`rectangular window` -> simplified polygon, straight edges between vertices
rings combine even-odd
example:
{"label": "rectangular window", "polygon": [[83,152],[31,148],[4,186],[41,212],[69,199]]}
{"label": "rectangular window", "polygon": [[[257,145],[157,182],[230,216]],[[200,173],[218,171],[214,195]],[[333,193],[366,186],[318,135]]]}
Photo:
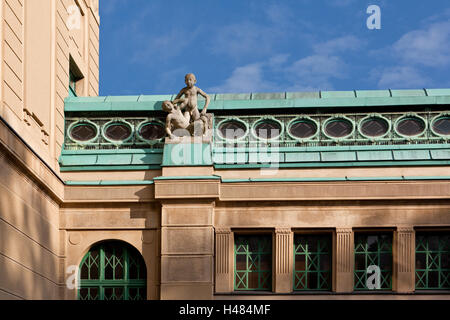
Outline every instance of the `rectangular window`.
{"label": "rectangular window", "polygon": [[253,290],[272,290],[272,235],[235,235],[235,246],[234,250],[235,266],[234,288],[238,291]]}
{"label": "rectangular window", "polygon": [[331,237],[327,235],[309,235],[295,234],[294,239],[294,290],[300,291],[303,290],[331,290]]}
{"label": "rectangular window", "polygon": [[392,233],[355,233],[355,247],[354,252],[355,260],[354,283],[354,290],[392,290],[392,265],[393,261],[392,252]]}
{"label": "rectangular window", "polygon": [[421,290],[426,290],[430,289],[435,290],[450,290],[450,233],[432,233],[418,232],[416,235],[416,261],[415,284],[416,289]]}

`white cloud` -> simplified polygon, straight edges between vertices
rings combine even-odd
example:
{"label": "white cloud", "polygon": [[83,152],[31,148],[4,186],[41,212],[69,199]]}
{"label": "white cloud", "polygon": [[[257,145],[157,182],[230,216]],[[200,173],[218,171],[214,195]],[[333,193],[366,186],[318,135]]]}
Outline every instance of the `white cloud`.
{"label": "white cloud", "polygon": [[340,79],[348,77],[349,66],[338,54],[347,51],[355,51],[365,47],[365,42],[354,36],[344,36],[320,43],[313,46],[314,54],[298,60],[288,67],[287,71],[293,79],[293,83],[292,88],[312,88],[320,90],[333,90],[332,79]]}
{"label": "white cloud", "polygon": [[273,68],[278,68],[280,67],[287,62],[290,55],[288,54],[279,54],[272,56],[268,61],[268,65]]}
{"label": "white cloud", "polygon": [[142,33],[133,35],[140,41],[135,41],[143,45],[134,50],[134,54],[131,61],[137,62],[144,61],[154,63],[157,61],[166,61],[174,57],[182,54],[184,49],[191,45],[196,37],[201,33],[199,28],[187,32],[185,29],[175,27],[160,35]]}
{"label": "white cloud", "polygon": [[348,51],[352,51],[360,49],[365,46],[366,42],[354,36],[350,35],[351,36],[345,36],[330,40],[325,42],[319,43],[313,46],[315,52],[323,54],[334,54],[339,52]]}
{"label": "white cloud", "polygon": [[211,51],[217,54],[231,57],[235,59],[245,59],[251,57],[263,58],[274,54],[279,44],[292,36],[294,31],[297,37],[305,37],[307,33],[303,34],[300,30],[312,27],[303,21],[295,21],[295,15],[288,7],[278,4],[263,5],[259,2],[254,2],[254,10],[260,17],[261,22],[256,23],[251,21],[241,21],[226,25],[217,30],[214,30],[214,38],[211,39],[210,44]]}
{"label": "white cloud", "polygon": [[412,67],[406,66],[396,66],[398,67],[387,68],[383,70],[380,74],[378,84],[379,88],[405,89],[414,88],[423,88],[433,86],[432,81],[427,77],[422,74],[416,69]]}
{"label": "white cloud", "polygon": [[[219,92],[232,92],[236,93],[241,92],[283,91],[326,90],[333,90],[332,80],[344,78],[348,76],[348,66],[338,54],[345,51],[356,50],[364,46],[364,42],[353,36],[347,36],[316,44],[312,55],[308,56],[289,62],[290,55],[286,54],[278,54],[273,56],[265,61],[240,66],[234,69],[230,77],[221,85],[210,88],[210,91]],[[267,74],[275,74],[276,79],[268,79]]]}
{"label": "white cloud", "polygon": [[[376,76],[377,85],[381,88],[417,88],[432,87],[436,85],[436,82],[426,75],[432,72],[450,67],[450,22],[448,18],[444,18],[444,21],[438,21],[439,16],[442,20],[442,15],[438,15],[426,19],[427,25],[422,28],[411,31],[402,36],[389,47],[371,52],[373,56],[393,58],[397,64],[383,69],[372,71]],[[447,16],[450,12],[448,10],[442,14]],[[439,83],[440,88],[445,83]]]}
{"label": "white cloud", "polygon": [[216,37],[212,40],[211,49],[213,52],[221,55],[228,55],[234,58],[244,57],[258,55],[264,55],[273,52],[273,44],[278,38],[282,36],[282,31],[275,28],[260,25],[250,22],[243,22],[226,26],[217,32]]}
{"label": "white cloud", "polygon": [[293,17],[293,13],[289,8],[279,4],[271,3],[273,4],[267,5],[269,6],[264,6],[264,12],[269,20],[270,21],[274,24],[277,25],[285,25],[289,23],[289,22]]}
{"label": "white cloud", "polygon": [[286,73],[291,83],[288,87],[287,91],[319,90],[333,90],[332,79],[340,79],[346,77],[346,66],[340,57],[334,56],[315,54],[298,60],[286,67]]}
{"label": "white cloud", "polygon": [[268,90],[273,91],[273,84],[268,81],[264,78],[264,74],[263,70],[264,64],[262,63],[254,63],[238,67],[234,70],[231,75],[222,85],[210,88],[209,87],[209,91],[213,92],[224,93],[242,93],[251,92],[266,91]]}
{"label": "white cloud", "polygon": [[400,58],[403,63],[422,65],[433,67],[437,67],[448,66],[450,63],[450,21],[432,23],[425,29],[412,31],[402,36],[392,47],[394,54]]}
{"label": "white cloud", "polygon": [[450,8],[448,8],[444,10],[423,20],[422,22],[427,24],[431,24],[435,22],[444,21],[450,19]]}
{"label": "white cloud", "polygon": [[305,58],[300,59],[293,63],[293,65],[289,67],[292,72],[302,77],[319,76],[330,76],[339,78],[343,76],[343,62],[340,58],[336,56],[318,55],[312,55]]}

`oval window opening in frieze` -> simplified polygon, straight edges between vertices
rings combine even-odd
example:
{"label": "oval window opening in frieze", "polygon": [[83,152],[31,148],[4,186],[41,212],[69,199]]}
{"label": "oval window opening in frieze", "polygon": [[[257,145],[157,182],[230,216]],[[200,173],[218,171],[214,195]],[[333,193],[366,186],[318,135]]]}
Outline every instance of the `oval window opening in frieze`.
{"label": "oval window opening in frieze", "polygon": [[119,122],[115,123],[109,124],[105,131],[105,136],[109,139],[115,141],[123,141],[127,139],[131,136],[132,132],[132,130],[130,126],[124,123]]}
{"label": "oval window opening in frieze", "polygon": [[296,121],[290,125],[289,129],[289,133],[294,137],[298,138],[303,139],[311,138],[312,137],[317,133],[318,129],[317,125],[313,121],[306,119],[302,119]]}
{"label": "oval window opening in frieze", "polygon": [[166,134],[165,129],[162,125],[157,123],[151,122],[147,123],[146,123],[140,127],[139,132],[139,134],[143,139],[148,140],[159,140],[163,138],[164,138],[165,134]]}
{"label": "oval window opening in frieze", "polygon": [[257,123],[254,128],[255,128],[255,132],[256,136],[262,139],[273,139],[279,137],[282,129],[280,124],[276,121],[268,119],[269,120],[263,120]]}
{"label": "oval window opening in frieze", "polygon": [[450,116],[443,116],[441,117],[440,117],[434,121],[432,127],[435,133],[439,134],[440,135],[450,135]]}
{"label": "oval window opening in frieze", "polygon": [[426,127],[425,122],[421,119],[417,117],[411,116],[413,117],[406,117],[400,120],[397,124],[397,130],[401,135],[408,136],[415,136],[419,135],[424,132],[424,131]]}
{"label": "oval window opening in frieze", "polygon": [[228,120],[230,121],[226,121],[219,125],[218,129],[220,134],[221,138],[228,139],[238,139],[244,137],[246,134],[247,129],[245,124],[239,121],[233,120]]}
{"label": "oval window opening in frieze", "polygon": [[328,122],[325,127],[325,133],[329,136],[335,138],[341,138],[345,137],[349,135],[353,132],[353,125],[350,121],[343,118],[337,118]]}
{"label": "oval window opening in frieze", "polygon": [[374,137],[378,137],[383,136],[388,132],[389,128],[389,123],[385,120],[379,117],[370,117],[362,122],[361,127],[361,131],[365,136]]}
{"label": "oval window opening in frieze", "polygon": [[97,135],[97,129],[94,125],[87,123],[82,123],[72,127],[70,131],[70,135],[74,140],[84,142],[94,139]]}

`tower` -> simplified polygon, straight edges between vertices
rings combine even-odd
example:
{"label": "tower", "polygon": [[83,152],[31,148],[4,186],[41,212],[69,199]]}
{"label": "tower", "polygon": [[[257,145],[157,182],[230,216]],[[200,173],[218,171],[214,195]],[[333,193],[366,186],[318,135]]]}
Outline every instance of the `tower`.
{"label": "tower", "polygon": [[0,0],[0,43],[0,161],[1,165],[0,192],[0,233],[2,237],[0,268],[5,276],[0,277],[0,299],[63,299],[62,291],[64,271],[61,267],[65,255],[59,239],[64,236],[60,232],[59,206],[64,188],[58,177],[59,171],[58,159],[64,140],[64,100],[69,94],[81,96],[97,96],[99,91],[99,23],[98,0]]}

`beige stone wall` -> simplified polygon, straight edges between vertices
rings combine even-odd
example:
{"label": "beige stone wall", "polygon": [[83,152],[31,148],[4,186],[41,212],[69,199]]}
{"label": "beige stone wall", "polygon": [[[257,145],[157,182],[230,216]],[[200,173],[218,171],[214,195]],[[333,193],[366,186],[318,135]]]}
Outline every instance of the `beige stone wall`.
{"label": "beige stone wall", "polygon": [[[77,84],[77,95],[82,96],[97,96],[99,91],[99,29],[98,0],[48,0],[44,1],[34,0],[1,0],[0,5],[1,28],[0,39],[1,44],[0,61],[0,115],[31,147],[49,166],[58,171],[58,161],[64,137],[64,99],[68,96],[69,74],[69,65],[73,66],[81,80]],[[79,28],[68,29],[71,9],[74,5],[81,11]]]}
{"label": "beige stone wall", "polygon": [[[64,185],[57,175],[59,171],[58,162],[64,135],[64,99],[68,96],[69,74],[69,64],[76,65],[78,76],[83,78],[78,86],[77,95],[98,95],[99,31],[98,0],[0,0],[0,116],[3,120],[0,125],[0,229],[0,299],[61,299],[64,295],[65,231],[60,231],[59,207],[64,197]],[[77,6],[82,14],[79,29],[69,30],[67,23],[70,6]]]}
{"label": "beige stone wall", "polygon": [[0,299],[61,299],[64,284],[62,265],[65,256],[60,246],[59,213],[59,208],[63,195],[63,189],[62,182],[28,149],[4,124],[0,121],[0,268],[1,272],[0,281]]}
{"label": "beige stone wall", "polygon": [[[64,186],[61,180],[4,124],[0,122],[0,252],[0,267],[4,272],[0,278],[0,299],[76,299],[76,291],[66,288],[68,266],[78,266],[89,248],[102,240],[122,240],[137,248],[144,258],[147,268],[147,295],[149,299],[220,299],[233,290],[233,261],[234,233],[239,232],[267,232],[273,234],[273,293],[288,294],[292,292],[292,241],[295,233],[317,231],[328,232],[333,238],[333,291],[341,293],[338,297],[352,299],[353,281],[353,237],[356,230],[390,230],[393,234],[393,292],[409,294],[414,290],[414,238],[416,228],[434,227],[448,229],[450,225],[450,209],[448,181],[360,182],[318,183],[298,182],[222,183],[218,180],[156,180],[155,185],[115,186]],[[100,178],[142,179],[146,175],[158,176],[161,171],[90,174]],[[87,178],[86,174],[73,173],[66,176],[81,181]],[[312,296],[293,296],[284,299],[312,298]],[[261,298],[258,296],[248,295],[240,298]],[[396,295],[391,298],[409,297]]]}
{"label": "beige stone wall", "polygon": [[143,256],[147,269],[147,299],[160,299],[160,248],[161,204],[155,200],[153,186],[74,187],[65,186],[55,173],[42,162],[4,123],[0,121],[0,189],[0,299],[76,299],[76,291],[68,289],[67,285],[69,266],[79,266],[82,258],[91,247],[100,241],[111,240],[122,240],[135,247]]}
{"label": "beige stone wall", "polygon": [[[60,228],[65,236],[61,239],[61,243],[64,248],[66,259],[63,266],[66,270],[71,266],[79,266],[83,257],[93,245],[101,241],[110,240],[121,240],[135,247],[143,256],[147,269],[147,298],[151,300],[160,299],[160,267],[161,237],[160,233],[161,225],[161,206],[154,196],[154,186],[116,186],[100,187],[78,186],[66,186],[64,200],[60,209]],[[63,299],[76,299],[76,291],[65,288]]]}

